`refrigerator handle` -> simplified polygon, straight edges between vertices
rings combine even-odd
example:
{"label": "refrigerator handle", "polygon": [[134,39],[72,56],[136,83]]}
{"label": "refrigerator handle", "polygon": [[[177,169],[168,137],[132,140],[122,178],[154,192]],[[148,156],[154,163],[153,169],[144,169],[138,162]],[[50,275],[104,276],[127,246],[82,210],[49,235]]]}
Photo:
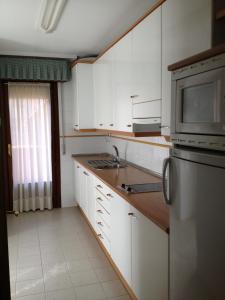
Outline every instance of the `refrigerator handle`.
{"label": "refrigerator handle", "polygon": [[171,199],[168,198],[167,193],[166,182],[167,184],[166,176],[166,172],[169,165],[171,161],[170,157],[164,160],[163,167],[162,181],[163,193],[165,201],[168,205],[171,205]]}

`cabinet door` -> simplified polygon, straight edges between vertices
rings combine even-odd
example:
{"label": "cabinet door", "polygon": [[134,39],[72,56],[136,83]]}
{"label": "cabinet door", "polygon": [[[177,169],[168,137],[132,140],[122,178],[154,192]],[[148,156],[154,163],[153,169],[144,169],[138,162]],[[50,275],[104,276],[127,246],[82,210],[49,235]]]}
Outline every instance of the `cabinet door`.
{"label": "cabinet door", "polygon": [[133,207],[132,208],[133,215],[131,219],[132,225],[132,283],[131,285],[134,292],[139,300],[168,300],[168,235]]}
{"label": "cabinet door", "polygon": [[88,209],[87,186],[87,176],[85,174],[86,172],[84,168],[82,166],[80,172],[81,173],[80,180],[80,206],[85,214],[87,217],[88,215]]}
{"label": "cabinet door", "polygon": [[133,101],[137,103],[138,102],[161,99],[161,6],[143,20],[140,24],[133,29],[132,34],[132,53],[133,75],[133,86],[132,93],[134,96]]}
{"label": "cabinet door", "polygon": [[95,223],[95,195],[94,184],[94,180],[93,175],[86,171],[87,176],[86,181],[87,198],[88,206],[88,218],[93,228],[95,229],[96,224]]}
{"label": "cabinet door", "polygon": [[132,131],[132,97],[131,99],[132,93],[132,33],[130,32],[115,45],[115,57],[113,65],[113,83],[115,91],[115,129],[122,131]]}
{"label": "cabinet door", "polygon": [[79,164],[75,161],[74,164],[74,190],[75,200],[78,204],[79,206],[80,204],[80,197],[81,199],[80,192],[80,183],[81,179],[80,168]]}
{"label": "cabinet door", "polygon": [[74,115],[75,129],[85,129],[94,128],[94,105],[93,82],[93,66],[90,64],[77,64],[73,69],[72,74],[74,78]]}
{"label": "cabinet door", "polygon": [[188,0],[190,1],[182,0],[167,0],[162,6],[162,127],[162,135],[170,135],[171,96],[171,72],[167,72],[167,66],[180,60],[184,59],[207,49],[211,47],[211,0]]}
{"label": "cabinet door", "polygon": [[129,215],[131,209],[129,203],[117,195],[116,194],[111,204],[111,254],[112,258],[129,285],[131,284],[131,219]]}

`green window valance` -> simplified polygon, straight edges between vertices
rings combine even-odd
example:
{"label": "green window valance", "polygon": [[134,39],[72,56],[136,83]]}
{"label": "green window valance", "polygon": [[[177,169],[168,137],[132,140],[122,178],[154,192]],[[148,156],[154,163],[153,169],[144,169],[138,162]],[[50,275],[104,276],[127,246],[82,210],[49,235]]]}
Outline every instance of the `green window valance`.
{"label": "green window valance", "polygon": [[64,59],[53,59],[22,57],[4,56],[0,56],[0,79],[22,80],[26,80],[55,81],[70,81],[71,73],[69,65],[69,61]]}

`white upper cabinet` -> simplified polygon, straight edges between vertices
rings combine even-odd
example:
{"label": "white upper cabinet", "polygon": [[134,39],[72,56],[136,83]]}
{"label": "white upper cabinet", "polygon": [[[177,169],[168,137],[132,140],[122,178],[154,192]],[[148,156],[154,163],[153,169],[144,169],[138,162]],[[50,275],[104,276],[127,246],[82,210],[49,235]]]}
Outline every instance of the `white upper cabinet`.
{"label": "white upper cabinet", "polygon": [[133,29],[132,34],[132,56],[133,74],[132,95],[134,96],[133,101],[136,103],[145,101],[161,99],[161,7],[157,9],[147,17],[137,26]]}
{"label": "white upper cabinet", "polygon": [[114,125],[114,121],[113,98],[113,90],[112,83],[113,85],[112,73],[113,53],[113,49],[108,50],[102,57],[100,57],[94,65],[94,82],[95,116],[95,124],[96,128],[101,129],[113,129]]}
{"label": "white upper cabinet", "polygon": [[72,72],[72,76],[74,91],[74,129],[77,130],[94,128],[94,109],[93,74],[93,65],[91,64],[78,63],[73,67]]}
{"label": "white upper cabinet", "polygon": [[132,93],[132,31],[123,38],[114,46],[115,56],[113,67],[113,82],[115,94],[114,93],[115,101],[114,103],[115,107],[115,129],[121,131],[132,131],[132,101],[131,97]]}
{"label": "white upper cabinet", "polygon": [[132,274],[132,281],[131,286],[138,300],[168,300],[168,235],[133,207],[132,208],[132,214],[131,218],[132,228],[132,267],[131,266]]}
{"label": "white upper cabinet", "polygon": [[162,6],[162,135],[170,135],[171,96],[171,72],[167,71],[167,66],[181,60],[189,57],[205,50],[211,47],[211,0],[167,0]]}

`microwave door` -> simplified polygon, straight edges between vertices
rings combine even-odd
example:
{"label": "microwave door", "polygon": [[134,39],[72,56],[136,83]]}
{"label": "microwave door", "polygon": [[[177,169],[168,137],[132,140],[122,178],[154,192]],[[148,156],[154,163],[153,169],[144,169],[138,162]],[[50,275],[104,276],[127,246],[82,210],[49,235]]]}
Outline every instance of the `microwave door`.
{"label": "microwave door", "polygon": [[225,299],[225,290],[224,286],[225,270],[225,220],[224,216],[225,208],[225,200],[224,202],[225,188],[224,182],[225,174],[225,167],[212,166],[202,163],[204,157],[200,163],[172,156],[170,162],[170,194],[171,205],[170,216],[170,300],[218,300]]}
{"label": "microwave door", "polygon": [[224,103],[225,89],[225,68],[215,70],[204,73],[202,73],[179,80],[176,83],[176,133],[182,133],[210,134],[213,135],[225,135],[225,107]]}

